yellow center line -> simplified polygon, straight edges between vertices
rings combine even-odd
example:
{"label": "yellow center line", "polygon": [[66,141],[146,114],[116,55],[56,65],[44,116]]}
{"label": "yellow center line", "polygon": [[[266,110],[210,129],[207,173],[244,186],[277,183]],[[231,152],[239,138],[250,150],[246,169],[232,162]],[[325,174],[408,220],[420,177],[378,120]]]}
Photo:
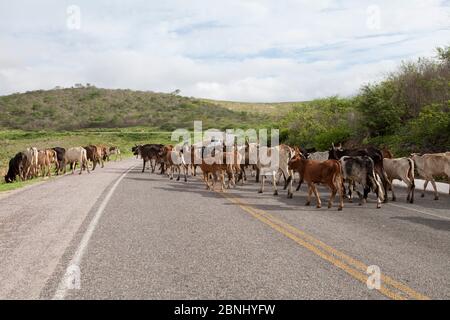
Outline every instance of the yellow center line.
{"label": "yellow center line", "polygon": [[[305,248],[344,271],[356,279],[366,284],[369,275],[365,274],[368,267],[367,265],[339,251],[306,233],[282,221],[270,214],[262,210],[254,208],[238,199],[226,193],[217,192],[221,195],[237,205],[257,219],[294,241],[298,244]],[[421,300],[426,300],[430,298],[387,276],[381,275],[382,284],[378,291],[389,298],[399,300],[403,300],[409,297]],[[398,293],[384,286],[388,285],[398,290]]]}

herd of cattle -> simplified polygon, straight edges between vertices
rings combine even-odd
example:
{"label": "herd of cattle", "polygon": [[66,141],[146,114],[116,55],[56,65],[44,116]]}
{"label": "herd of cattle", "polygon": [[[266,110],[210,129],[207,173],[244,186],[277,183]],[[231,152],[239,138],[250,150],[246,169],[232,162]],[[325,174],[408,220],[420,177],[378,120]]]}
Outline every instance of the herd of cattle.
{"label": "herd of cattle", "polygon": [[[345,149],[340,146],[332,146],[328,152],[317,152],[283,144],[272,147],[261,146],[256,143],[246,143],[241,146],[220,144],[204,146],[204,144],[178,146],[157,144],[135,145],[132,149],[133,154],[143,159],[143,173],[148,165],[154,174],[158,163],[162,174],[167,174],[172,180],[177,172],[177,181],[183,174],[185,182],[189,173],[196,177],[197,167],[201,169],[207,189],[214,190],[215,183],[220,182],[220,189],[235,187],[237,183],[247,181],[246,171],[250,170],[260,187],[259,192],[263,194],[266,177],[271,176],[274,195],[278,195],[277,183],[284,177],[284,189],[288,189],[288,198],[293,198],[293,183],[297,173],[298,178],[297,192],[304,181],[308,186],[307,206],[311,204],[311,195],[315,195],[317,207],[321,208],[321,201],[316,185],[320,184],[328,187],[331,193],[327,207],[332,208],[336,195],[340,196],[338,210],[343,210],[345,197],[352,203],[355,189],[358,196],[360,205],[366,202],[370,192],[374,192],[377,199],[377,208],[381,208],[381,203],[388,200],[387,192],[392,191],[392,201],[396,200],[393,184],[394,178],[403,181],[407,186],[407,201],[413,204],[415,185],[414,181],[415,171],[425,180],[423,195],[430,181],[434,189],[435,200],[439,199],[434,177],[446,177],[450,180],[450,152],[421,155],[412,153],[410,157],[394,158],[391,152],[373,147],[354,149]],[[120,148],[114,146],[98,145],[68,148],[56,147],[42,150],[32,147],[18,153],[10,160],[8,172],[4,178],[6,183],[15,182],[18,176],[22,181],[40,176],[51,176],[51,166],[55,165],[55,174],[65,173],[68,165],[74,174],[77,164],[80,168],[79,175],[85,170],[89,172],[99,166],[104,167],[104,162],[109,161],[111,154],[121,158]],[[266,157],[277,156],[268,162]],[[358,191],[358,186],[362,187],[363,192]]]}
{"label": "herd of cattle", "polygon": [[78,164],[80,167],[80,175],[84,169],[90,172],[90,166],[93,171],[97,165],[104,167],[104,162],[109,161],[111,156],[115,155],[116,159],[121,156],[120,148],[114,146],[110,147],[103,145],[90,145],[85,147],[76,147],[65,149],[61,147],[57,147],[40,150],[34,147],[28,148],[24,151],[17,153],[9,162],[8,172],[4,178],[6,183],[12,183],[19,177],[22,181],[27,180],[40,176],[51,176],[51,166],[55,165],[55,174],[66,173],[67,165],[69,165],[73,174]]}
{"label": "herd of cattle", "polygon": [[[339,196],[339,210],[343,209],[345,197],[352,203],[355,188],[361,185],[363,193],[357,190],[360,205],[366,202],[370,192],[374,192],[377,199],[377,208],[381,208],[381,203],[388,200],[387,192],[392,191],[392,201],[396,200],[393,184],[395,178],[407,184],[407,202],[414,203],[415,171],[425,180],[423,198],[429,181],[434,188],[435,200],[439,199],[434,177],[446,177],[450,180],[450,152],[421,155],[412,153],[410,157],[394,158],[390,150],[383,150],[373,147],[354,149],[346,149],[333,144],[328,152],[316,152],[297,147],[292,147],[284,144],[273,147],[264,147],[254,143],[247,143],[241,146],[234,145],[230,147],[223,144],[209,149],[202,144],[178,146],[157,144],[135,145],[132,149],[133,154],[143,159],[143,173],[149,165],[153,174],[158,164],[160,165],[160,174],[167,174],[170,179],[174,179],[174,173],[178,174],[177,181],[183,174],[185,182],[190,171],[194,177],[199,166],[207,189],[214,190],[215,183],[220,182],[221,190],[235,186],[240,180],[243,185],[247,178],[246,171],[250,170],[260,185],[259,193],[263,193],[266,176],[271,176],[274,195],[278,195],[277,185],[284,176],[284,189],[288,189],[288,198],[293,198],[293,182],[297,172],[299,178],[297,192],[304,181],[308,186],[307,206],[311,204],[311,194],[315,195],[317,207],[321,208],[321,202],[316,185],[320,184],[330,188],[331,194],[327,208],[332,207],[335,196]],[[278,155],[276,166],[261,160],[261,155]]]}

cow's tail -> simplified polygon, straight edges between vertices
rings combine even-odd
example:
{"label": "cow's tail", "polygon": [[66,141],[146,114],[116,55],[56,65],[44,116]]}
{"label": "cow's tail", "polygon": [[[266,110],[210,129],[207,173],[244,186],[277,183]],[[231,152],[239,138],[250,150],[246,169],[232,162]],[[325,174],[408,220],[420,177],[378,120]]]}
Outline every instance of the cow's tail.
{"label": "cow's tail", "polygon": [[334,184],[338,191],[339,195],[343,194],[343,180],[344,182],[342,171],[342,166],[340,161],[336,161],[337,167],[337,168],[334,173],[333,180],[332,180]]}
{"label": "cow's tail", "polygon": [[415,188],[415,184],[414,167],[414,161],[410,158],[408,158],[408,163],[409,161],[410,167],[409,165],[408,175],[407,175],[409,179],[410,179],[412,184],[412,188]]}
{"label": "cow's tail", "polygon": [[[381,177],[374,171],[376,170],[372,170],[372,175],[371,179],[373,179],[373,183],[374,185],[375,191],[378,190],[378,195],[381,201],[384,201],[385,197],[385,192],[383,187],[383,183]],[[386,192],[387,194],[387,191]]]}

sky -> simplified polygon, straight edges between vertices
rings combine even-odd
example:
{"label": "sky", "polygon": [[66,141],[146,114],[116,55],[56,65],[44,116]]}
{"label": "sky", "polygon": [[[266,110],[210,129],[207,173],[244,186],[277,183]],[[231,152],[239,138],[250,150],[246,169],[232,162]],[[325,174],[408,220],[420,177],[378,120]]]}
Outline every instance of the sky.
{"label": "sky", "polygon": [[362,85],[378,81],[396,68],[401,61],[415,59],[421,56],[435,56],[435,47],[450,45],[450,0],[384,0],[380,1],[344,0],[176,0],[156,1],[152,0],[40,1],[4,1],[0,1],[0,95],[39,89],[51,89],[57,86],[70,87],[77,83],[89,83],[101,88],[126,88],[145,91],[170,92],[179,89],[182,95],[223,100],[258,102],[302,101],[331,95],[350,96],[356,94]]}

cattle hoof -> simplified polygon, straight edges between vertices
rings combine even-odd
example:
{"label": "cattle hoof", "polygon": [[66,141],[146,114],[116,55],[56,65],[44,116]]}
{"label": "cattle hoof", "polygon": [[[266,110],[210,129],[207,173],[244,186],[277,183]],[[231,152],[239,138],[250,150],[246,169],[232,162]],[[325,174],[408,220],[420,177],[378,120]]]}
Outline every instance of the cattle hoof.
{"label": "cattle hoof", "polygon": [[291,199],[293,198],[293,194],[291,193],[287,195],[289,196],[286,198]]}
{"label": "cattle hoof", "polygon": [[315,205],[317,206],[315,207],[320,209],[321,207],[321,205]]}
{"label": "cattle hoof", "polygon": [[381,205],[377,205],[377,209],[380,209],[381,207]]}
{"label": "cattle hoof", "polygon": [[173,180],[173,177],[170,177],[170,180]]}
{"label": "cattle hoof", "polygon": [[264,192],[261,190],[259,190],[258,193],[262,194]]}
{"label": "cattle hoof", "polygon": [[395,202],[396,202],[396,197],[392,197],[392,201]]}
{"label": "cattle hoof", "polygon": [[439,200],[439,198],[440,197],[436,196],[435,195],[434,200]]}
{"label": "cattle hoof", "polygon": [[332,206],[332,204],[328,204],[328,208],[329,210]]}
{"label": "cattle hoof", "polygon": [[176,181],[179,181],[180,180],[179,176]]}
{"label": "cattle hoof", "polygon": [[278,196],[278,191],[275,191],[273,195],[276,196]]}
{"label": "cattle hoof", "polygon": [[305,205],[306,206],[310,206],[310,202],[306,202]]}
{"label": "cattle hoof", "polygon": [[424,198],[425,196],[425,194],[421,194],[421,197]]}

